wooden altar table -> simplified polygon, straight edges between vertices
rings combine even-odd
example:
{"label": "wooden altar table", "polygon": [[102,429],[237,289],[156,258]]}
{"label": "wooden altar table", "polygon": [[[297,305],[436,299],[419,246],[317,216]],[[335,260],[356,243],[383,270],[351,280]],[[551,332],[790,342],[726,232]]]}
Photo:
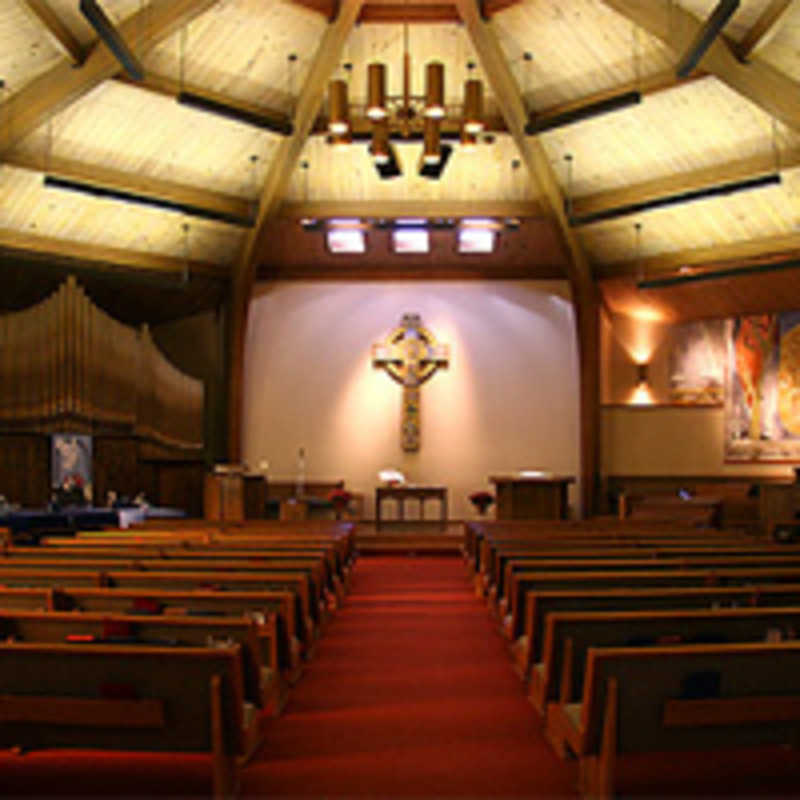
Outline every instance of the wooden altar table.
{"label": "wooden altar table", "polygon": [[405,519],[405,501],[409,499],[417,499],[420,504],[420,518],[424,519],[424,501],[430,499],[435,499],[439,501],[440,509],[440,525],[442,530],[446,530],[448,509],[447,488],[442,486],[395,485],[397,486],[382,486],[376,487],[375,505],[376,519],[376,530],[380,530],[382,526],[382,502],[387,499],[394,499],[398,501],[398,517],[401,522]]}

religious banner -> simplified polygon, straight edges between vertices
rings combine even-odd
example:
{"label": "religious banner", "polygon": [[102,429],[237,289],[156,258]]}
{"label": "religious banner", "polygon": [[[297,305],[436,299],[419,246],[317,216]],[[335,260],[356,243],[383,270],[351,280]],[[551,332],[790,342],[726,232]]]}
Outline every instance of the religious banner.
{"label": "religious banner", "polygon": [[726,338],[727,324],[725,320],[706,320],[677,326],[674,333],[674,342],[669,358],[670,402],[684,405],[698,405],[721,404],[723,400],[726,356]]}
{"label": "religious banner", "polygon": [[725,406],[725,457],[727,461],[800,461],[800,311],[742,317],[728,321],[727,348],[728,352]]}
{"label": "religious banner", "polygon": [[449,353],[447,346],[438,344],[432,333],[422,325],[420,314],[408,313],[402,317],[400,325],[381,343],[373,345],[373,366],[385,369],[392,378],[403,386],[403,408],[401,428],[401,443],[403,451],[414,452],[420,449],[420,386],[434,375],[437,370],[448,365]]}

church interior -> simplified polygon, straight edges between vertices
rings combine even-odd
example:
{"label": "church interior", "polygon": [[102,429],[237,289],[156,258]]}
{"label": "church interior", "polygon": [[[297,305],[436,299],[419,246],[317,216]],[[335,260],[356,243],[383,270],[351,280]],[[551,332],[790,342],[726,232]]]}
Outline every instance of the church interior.
{"label": "church interior", "polygon": [[439,797],[792,796],[800,778],[800,279],[800,2],[793,0],[3,0],[0,4],[0,593],[0,786],[6,796]]}

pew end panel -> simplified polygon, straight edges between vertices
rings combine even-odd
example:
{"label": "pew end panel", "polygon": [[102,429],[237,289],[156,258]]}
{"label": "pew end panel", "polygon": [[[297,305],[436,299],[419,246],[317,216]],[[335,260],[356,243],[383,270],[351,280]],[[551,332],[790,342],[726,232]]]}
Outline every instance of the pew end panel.
{"label": "pew end panel", "polygon": [[212,760],[214,798],[232,797],[238,789],[239,769],[237,761],[246,755],[253,722],[247,719],[237,645],[226,648],[184,648],[24,643],[3,643],[0,647],[0,743],[7,747],[89,749],[155,752],[208,753]]}

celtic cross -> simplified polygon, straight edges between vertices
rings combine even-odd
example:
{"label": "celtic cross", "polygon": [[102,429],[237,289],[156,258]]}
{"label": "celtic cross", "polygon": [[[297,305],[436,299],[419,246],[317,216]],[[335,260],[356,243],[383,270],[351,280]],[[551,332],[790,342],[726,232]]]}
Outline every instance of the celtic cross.
{"label": "celtic cross", "polygon": [[439,345],[429,330],[422,326],[420,314],[408,313],[402,316],[400,325],[390,333],[383,343],[373,345],[372,352],[373,367],[384,368],[392,378],[403,386],[403,409],[401,433],[402,449],[407,452],[418,451],[420,446],[420,386],[434,375],[437,370],[448,366],[449,352],[447,345]]}

